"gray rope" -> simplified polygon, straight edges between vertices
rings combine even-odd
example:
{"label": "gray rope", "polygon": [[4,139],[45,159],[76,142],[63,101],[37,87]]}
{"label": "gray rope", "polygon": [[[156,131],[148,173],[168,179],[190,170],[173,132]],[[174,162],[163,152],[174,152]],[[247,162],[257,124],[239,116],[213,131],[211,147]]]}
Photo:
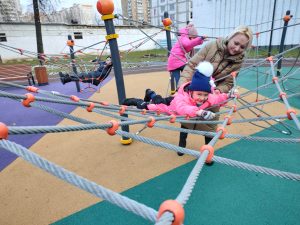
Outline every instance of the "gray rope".
{"label": "gray rope", "polygon": [[145,205],[128,198],[101,186],[80,176],[61,167],[43,158],[20,145],[6,140],[0,140],[0,146],[9,151],[15,154],[34,165],[63,180],[73,185],[94,195],[120,207],[128,211],[130,211],[140,216],[153,222],[157,221],[156,220],[157,211]]}

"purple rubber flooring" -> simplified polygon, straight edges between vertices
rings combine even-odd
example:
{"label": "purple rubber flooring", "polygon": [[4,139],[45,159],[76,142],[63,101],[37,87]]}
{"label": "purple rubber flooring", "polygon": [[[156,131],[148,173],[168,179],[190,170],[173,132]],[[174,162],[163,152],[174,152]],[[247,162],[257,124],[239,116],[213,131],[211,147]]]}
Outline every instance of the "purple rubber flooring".
{"label": "purple rubber flooring", "polygon": [[[27,108],[22,105],[20,101],[15,100],[3,97],[0,97],[0,107],[1,111],[0,116],[0,122],[4,123],[8,126],[32,126],[55,125],[59,123],[63,118],[44,111],[34,107]],[[88,98],[96,91],[85,91],[78,93],[74,82],[69,83],[63,86],[60,81],[52,81],[49,85],[43,86],[36,86],[42,90],[51,91],[56,91],[66,95],[75,95],[81,98]],[[9,140],[17,143],[27,148],[31,147],[31,146],[46,134],[31,134],[29,135],[10,135]],[[18,157],[0,147],[0,172],[4,169]],[[52,107],[57,110],[67,113],[71,112],[77,107],[75,106],[42,102],[37,103]],[[25,89],[10,87],[0,87],[0,90],[16,94],[22,94],[29,93]],[[106,84],[111,78],[107,78],[101,85],[102,86]],[[83,91],[87,84],[80,83],[81,87]],[[47,97],[47,96],[40,94],[36,94],[39,96]],[[98,89],[101,87],[99,85]]]}

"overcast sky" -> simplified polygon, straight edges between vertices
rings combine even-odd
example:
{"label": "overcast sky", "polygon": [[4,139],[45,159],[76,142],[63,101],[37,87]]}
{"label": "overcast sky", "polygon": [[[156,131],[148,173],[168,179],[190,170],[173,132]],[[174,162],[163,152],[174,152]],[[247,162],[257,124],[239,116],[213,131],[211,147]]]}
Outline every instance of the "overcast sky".
{"label": "overcast sky", "polygon": [[[56,0],[56,2],[61,2],[57,4],[58,8],[58,10],[64,7],[67,8],[71,6],[76,3],[84,4],[88,4],[92,5],[96,7],[97,0]],[[32,4],[32,0],[20,0],[20,2],[23,8],[23,10],[26,10],[27,6],[31,4]],[[121,0],[113,0],[115,7],[115,11],[117,8],[119,12],[121,8]],[[55,0],[51,0],[54,2],[55,2]]]}

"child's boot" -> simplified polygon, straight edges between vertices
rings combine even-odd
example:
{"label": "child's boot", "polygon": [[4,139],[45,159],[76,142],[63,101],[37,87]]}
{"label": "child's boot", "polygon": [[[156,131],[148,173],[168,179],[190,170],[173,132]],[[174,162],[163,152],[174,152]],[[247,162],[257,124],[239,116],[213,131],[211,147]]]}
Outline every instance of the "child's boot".
{"label": "child's boot", "polygon": [[[186,146],[186,141],[188,134],[189,133],[180,132],[179,143],[179,147],[181,147],[185,148]],[[184,154],[185,153],[177,152],[178,156],[183,156]],[[185,127],[181,125],[181,128],[185,128]]]}
{"label": "child's boot", "polygon": [[150,102],[151,98],[152,100],[156,95],[156,94],[153,90],[149,89],[146,89],[144,99],[145,102]]}

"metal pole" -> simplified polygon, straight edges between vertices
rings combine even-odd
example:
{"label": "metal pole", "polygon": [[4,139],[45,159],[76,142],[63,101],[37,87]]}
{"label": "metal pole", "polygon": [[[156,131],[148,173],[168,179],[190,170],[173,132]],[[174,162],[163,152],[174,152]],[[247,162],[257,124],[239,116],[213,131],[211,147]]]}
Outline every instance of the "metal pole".
{"label": "metal pole", "polygon": [[[171,34],[169,26],[165,26],[166,35],[167,43],[167,47],[168,51],[167,56],[169,57],[171,49],[172,49]],[[176,90],[175,79],[175,78],[172,74],[172,72],[170,72],[170,76],[171,90],[171,94],[174,94]],[[168,12],[164,12],[164,17],[165,19],[169,17]]]}
{"label": "metal pole", "polygon": [[[113,23],[113,19],[105,19],[104,21],[107,34],[106,38],[109,40],[110,51],[111,53],[114,71],[117,90],[119,104],[121,105],[123,101],[124,101],[126,97],[125,88],[121,63],[118,47],[117,41],[117,37],[115,33],[115,28]],[[121,143],[124,144],[129,144],[132,142],[131,141],[127,143],[126,140],[132,140],[126,137],[122,137]],[[129,127],[129,125],[122,126],[122,130],[128,132],[129,132]],[[128,117],[126,113],[121,116]]]}
{"label": "metal pole", "polygon": [[[74,60],[75,58],[74,49],[72,45],[69,45],[70,51],[70,55],[72,66],[73,71],[77,76],[77,69],[75,64],[75,60]],[[79,81],[75,81],[76,85],[77,92],[80,92],[80,86]],[[73,42],[72,37],[71,35],[68,35],[68,40]]]}
{"label": "metal pole", "polygon": [[43,66],[45,58],[44,60],[43,56],[44,52],[43,45],[42,34],[40,18],[39,9],[38,0],[33,0],[34,19],[35,21],[36,36],[37,46],[38,58],[41,66],[42,64]]}
{"label": "metal pole", "polygon": [[276,4],[277,0],[274,0],[273,13],[272,19],[271,30],[269,45],[268,53],[268,57],[271,56],[272,46],[273,29],[274,25],[274,21],[276,8]]}
{"label": "metal pole", "polygon": [[[290,14],[290,10],[287,10],[286,13],[285,17],[283,18],[284,22],[284,28],[283,28],[281,40],[280,45],[279,54],[283,52],[284,48],[284,43],[287,30],[288,23],[290,19],[293,16],[291,15]],[[282,61],[282,57],[281,57],[278,62],[277,69],[277,77],[281,76],[281,69]]]}

